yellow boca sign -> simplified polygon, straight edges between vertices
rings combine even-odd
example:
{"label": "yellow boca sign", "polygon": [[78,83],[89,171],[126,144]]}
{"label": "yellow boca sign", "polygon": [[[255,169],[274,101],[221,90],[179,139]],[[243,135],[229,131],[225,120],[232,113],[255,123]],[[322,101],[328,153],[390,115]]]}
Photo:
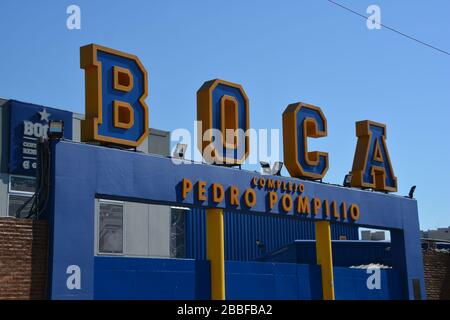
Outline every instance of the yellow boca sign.
{"label": "yellow boca sign", "polygon": [[180,198],[184,201],[189,199],[199,203],[207,202],[214,205],[224,204],[226,208],[233,209],[240,208],[250,210],[256,206],[258,202],[258,195],[257,190],[263,190],[266,201],[264,211],[271,212],[278,204],[278,211],[287,214],[296,214],[305,217],[318,217],[328,219],[335,219],[352,222],[357,221],[360,216],[360,209],[358,205],[353,203],[339,202],[335,200],[323,199],[316,196],[311,198],[304,194],[305,188],[304,184],[277,179],[260,177],[253,177],[250,182],[250,187],[240,191],[236,185],[225,186],[216,182],[209,182],[200,180],[194,181],[187,178],[182,179]]}
{"label": "yellow boca sign", "polygon": [[[147,95],[147,72],[137,56],[92,44],[81,48],[81,68],[85,69],[86,81],[86,118],[82,123],[81,133],[82,141],[94,141],[104,144],[115,144],[130,148],[139,146],[149,135],[148,108],[145,102]],[[204,83],[197,93],[197,118],[200,122],[197,145],[205,161],[219,165],[241,165],[247,158],[250,151],[250,103],[243,87],[238,84],[218,79],[214,79]],[[308,150],[308,139],[327,137],[327,120],[320,107],[299,102],[288,105],[282,116],[283,124],[284,164],[292,177],[314,180],[323,179],[329,167],[329,156],[327,152]],[[386,142],[386,125],[367,120],[356,123],[356,132],[358,139],[351,176],[351,186],[390,192],[397,192],[397,182],[390,159]]]}
{"label": "yellow boca sign", "polygon": [[94,44],[80,48],[80,65],[85,71],[85,115],[86,119],[81,124],[81,135],[82,141],[94,141],[104,144],[114,144],[129,147],[138,147],[149,134],[148,115],[148,107],[145,102],[147,95],[147,73],[140,61],[136,56]]}

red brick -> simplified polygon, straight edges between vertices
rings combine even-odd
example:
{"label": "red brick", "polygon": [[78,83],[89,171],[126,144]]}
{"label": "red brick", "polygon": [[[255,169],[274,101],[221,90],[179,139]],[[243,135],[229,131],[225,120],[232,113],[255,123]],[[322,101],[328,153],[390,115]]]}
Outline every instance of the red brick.
{"label": "red brick", "polygon": [[47,269],[48,227],[46,221],[36,221],[28,219],[0,218],[0,300],[7,299],[46,299],[47,273]]}

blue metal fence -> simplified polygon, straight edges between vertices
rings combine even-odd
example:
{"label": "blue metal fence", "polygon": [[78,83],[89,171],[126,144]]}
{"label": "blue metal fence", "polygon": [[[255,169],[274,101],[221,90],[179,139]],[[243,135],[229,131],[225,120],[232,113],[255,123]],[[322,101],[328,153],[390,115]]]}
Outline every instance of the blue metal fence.
{"label": "blue metal fence", "polygon": [[[232,212],[224,212],[225,234],[225,260],[250,261],[257,259],[257,258],[293,242],[296,240],[310,240],[315,239],[315,229],[313,221],[299,219],[287,216],[261,215]],[[186,250],[187,258],[198,259],[206,259],[206,245],[205,241],[206,225],[206,219],[205,210],[193,208],[186,215]],[[354,226],[343,224],[331,224],[332,239],[338,240],[340,236],[344,236],[349,240],[358,240],[358,228]],[[259,245],[256,244],[259,239]]]}

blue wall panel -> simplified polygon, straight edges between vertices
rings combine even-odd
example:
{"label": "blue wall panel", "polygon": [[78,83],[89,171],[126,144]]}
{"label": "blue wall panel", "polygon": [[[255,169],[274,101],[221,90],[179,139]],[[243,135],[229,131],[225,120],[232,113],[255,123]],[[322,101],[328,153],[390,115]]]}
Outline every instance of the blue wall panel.
{"label": "blue wall panel", "polygon": [[[210,275],[209,262],[199,260],[175,259],[128,258],[120,257],[94,257],[94,299],[210,299]],[[230,300],[253,299],[259,300],[276,299],[320,300],[322,296],[320,267],[313,264],[295,264],[227,261],[225,266],[226,270],[226,298]],[[380,290],[368,290],[366,283],[369,276],[365,270],[336,267],[334,270],[336,299],[400,299],[405,297],[400,285],[399,275],[393,270],[380,270],[381,286]]]}
{"label": "blue wall panel", "polygon": [[304,300],[317,299],[321,299],[322,295],[321,288],[321,278],[320,267],[316,265],[307,265],[285,264],[266,263],[250,262],[226,261],[226,298],[231,300],[254,299],[262,300],[271,299],[275,300],[279,299],[288,300],[299,299]]}
{"label": "blue wall panel", "polygon": [[[296,240],[305,239],[315,239],[315,227],[313,221],[296,219],[285,216],[262,215],[233,212],[224,212],[225,232],[225,260],[250,261],[292,243]],[[186,235],[187,257],[195,259],[206,259],[206,245],[205,241],[206,223],[205,209],[192,208],[186,218]],[[340,236],[345,235],[347,239],[358,240],[358,227],[351,225],[334,223],[331,225],[332,235],[332,239],[339,239]],[[263,247],[259,248],[256,243],[256,239],[262,241]]]}
{"label": "blue wall panel", "polygon": [[392,300],[407,299],[407,295],[403,288],[403,286],[400,275],[396,270],[390,269],[380,269],[380,276],[381,282],[380,289],[368,289],[367,282],[372,273],[367,273],[367,269],[354,269],[342,267],[334,267],[334,277],[335,295],[337,300]]}
{"label": "blue wall panel", "polygon": [[[294,299],[318,300],[322,298],[320,267],[316,265],[298,264],[269,263],[227,261],[226,266],[226,299],[258,299],[262,300],[269,299],[283,299],[287,300]],[[336,267],[334,271],[336,300],[369,300],[406,299],[407,295],[402,288],[401,278],[396,270],[390,269],[380,269],[380,288],[370,290],[367,286],[367,280],[371,275],[366,270],[341,267]]]}
{"label": "blue wall panel", "polygon": [[192,208],[186,215],[186,257],[188,258],[206,260],[206,219],[205,210],[203,209]]}
{"label": "blue wall panel", "polygon": [[209,262],[197,260],[170,259],[131,258],[117,257],[94,257],[94,299],[210,299],[210,289]]}

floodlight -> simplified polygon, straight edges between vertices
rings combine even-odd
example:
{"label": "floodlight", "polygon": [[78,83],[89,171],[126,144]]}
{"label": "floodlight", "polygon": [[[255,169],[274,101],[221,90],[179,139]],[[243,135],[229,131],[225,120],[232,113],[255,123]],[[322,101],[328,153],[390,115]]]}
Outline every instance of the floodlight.
{"label": "floodlight", "polygon": [[279,161],[276,161],[274,164],[272,171],[272,174],[278,176],[282,175],[281,174],[281,171],[283,167],[283,162]]}
{"label": "floodlight", "polygon": [[176,147],[173,153],[173,158],[180,159],[184,159],[187,147],[187,144],[185,144],[177,143]]}
{"label": "floodlight", "polygon": [[269,163],[264,161],[260,161],[260,163],[262,171],[261,173],[264,175],[271,175],[272,173],[270,166],[270,164]]}
{"label": "floodlight", "polygon": [[64,122],[61,120],[51,120],[50,122],[49,120],[48,135],[49,139],[54,140],[58,140],[64,137]]}
{"label": "floodlight", "polygon": [[343,184],[344,187],[351,187],[352,174],[350,173],[346,175],[345,176]]}

